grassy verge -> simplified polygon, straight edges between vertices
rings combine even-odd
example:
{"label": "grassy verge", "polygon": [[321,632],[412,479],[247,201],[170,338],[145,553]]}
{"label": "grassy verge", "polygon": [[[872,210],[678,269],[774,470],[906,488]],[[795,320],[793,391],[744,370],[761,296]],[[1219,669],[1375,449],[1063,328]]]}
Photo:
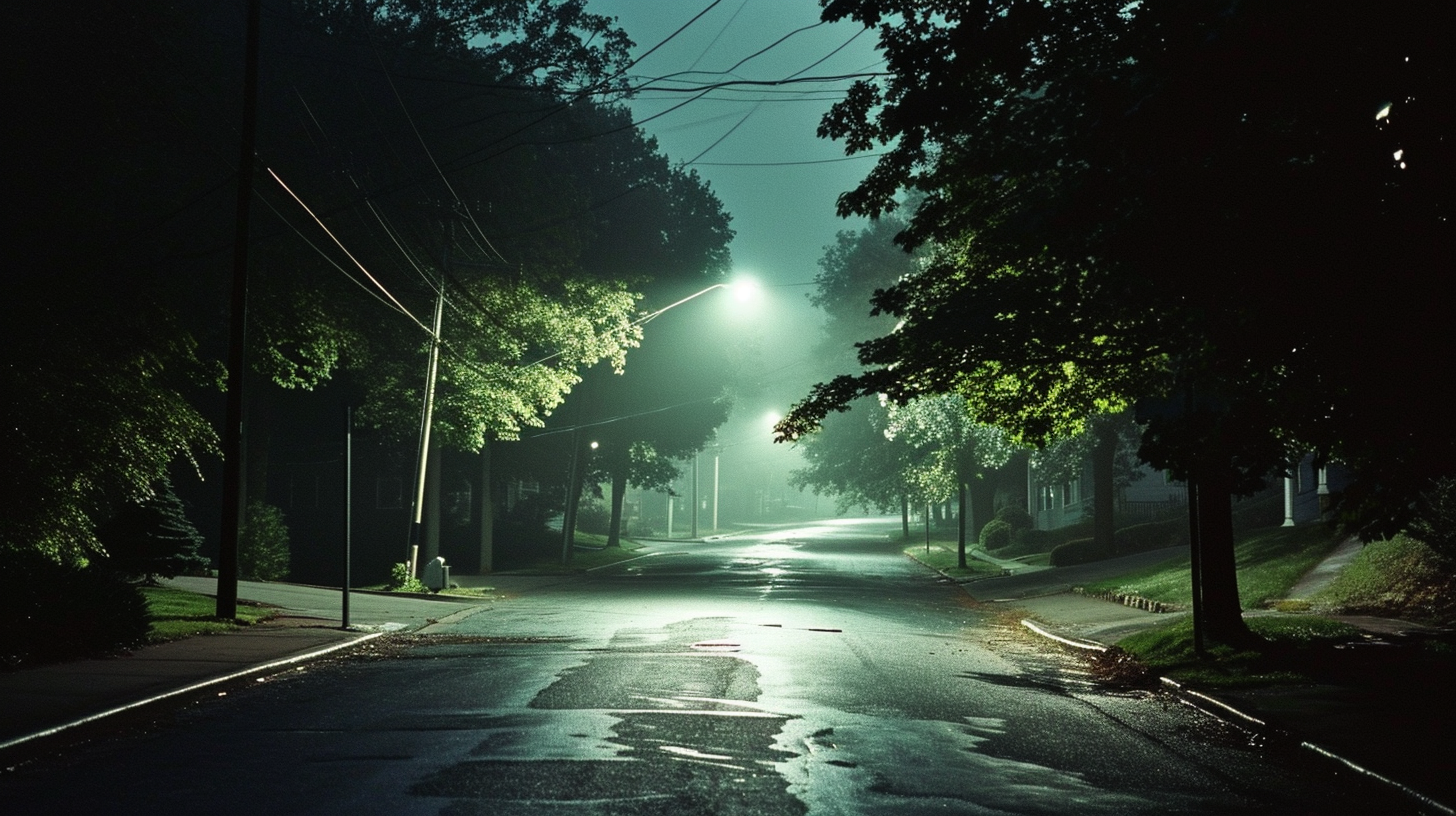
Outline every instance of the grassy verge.
{"label": "grassy verge", "polygon": [[955,542],[950,542],[949,545],[932,543],[928,550],[924,544],[913,545],[905,548],[903,553],[928,566],[941,571],[953,578],[1000,575],[1002,569],[993,564],[970,557],[968,552],[967,567],[963,568],[958,566],[958,549]]}
{"label": "grassy verge", "polygon": [[213,634],[231,631],[271,618],[274,613],[272,608],[239,603],[236,620],[220,619],[216,617],[216,598],[169,587],[145,587],[141,590],[145,596],[151,618],[148,641],[154,643],[176,640],[202,634]]}
{"label": "grassy verge", "polygon": [[1166,676],[1204,688],[1222,688],[1310,681],[1331,663],[1335,646],[1360,639],[1361,631],[1345,623],[1312,616],[1264,616],[1247,618],[1246,623],[1259,638],[1253,645],[1238,649],[1222,645],[1211,645],[1206,657],[1200,657],[1192,649],[1192,620],[1185,617],[1164,626],[1129,636],[1116,645],[1132,655],[1152,674]]}
{"label": "grassy verge", "polygon": [[1310,599],[1316,611],[1337,610],[1348,613],[1397,617],[1424,623],[1449,626],[1456,621],[1456,574],[1423,542],[1404,536],[1397,536],[1391,539],[1370,543],[1363,548],[1332,583]]}
{"label": "grassy verge", "polygon": [[[1254,609],[1283,598],[1298,580],[1332,551],[1339,541],[1337,534],[1321,525],[1263,528],[1244,535],[1235,545],[1241,606],[1246,609]],[[1189,558],[1185,555],[1159,565],[1113,579],[1088,584],[1085,588],[1090,593],[1110,592],[1136,595],[1151,600],[1181,606],[1191,605]]]}

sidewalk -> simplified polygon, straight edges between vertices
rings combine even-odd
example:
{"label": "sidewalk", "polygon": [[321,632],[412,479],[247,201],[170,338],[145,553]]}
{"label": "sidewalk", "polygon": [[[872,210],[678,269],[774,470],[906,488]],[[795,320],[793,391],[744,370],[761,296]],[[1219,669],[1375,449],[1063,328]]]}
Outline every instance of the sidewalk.
{"label": "sidewalk", "polygon": [[[1405,793],[1427,813],[1456,814],[1456,780],[1449,771],[1447,747],[1453,720],[1449,692],[1455,682],[1449,661],[1437,666],[1408,643],[1432,632],[1429,627],[1383,618],[1340,617],[1368,634],[1366,643],[1342,652],[1338,666],[1327,667],[1322,682],[1206,692],[1164,681],[1182,700],[1267,740],[1283,740],[1327,759],[1335,772],[1366,775]],[[965,583],[963,588],[976,600],[1006,608],[1035,625],[1027,628],[1076,648],[1099,649],[1132,634],[1165,624],[1187,612],[1155,613],[1074,593],[1070,589],[1085,582],[1126,573],[1176,554],[1175,549],[1053,570],[1020,569],[1007,576]],[[1306,597],[1330,579],[1352,555],[1351,547],[1341,547],[1292,591],[1291,597]],[[1245,616],[1281,613],[1246,611]]]}
{"label": "sidewalk", "polygon": [[0,674],[0,749],[3,753],[110,716],[168,698],[189,694],[251,675],[310,659],[378,637],[379,632],[345,631],[318,619],[286,618],[220,635],[206,635],[145,647],[120,657],[64,662]]}

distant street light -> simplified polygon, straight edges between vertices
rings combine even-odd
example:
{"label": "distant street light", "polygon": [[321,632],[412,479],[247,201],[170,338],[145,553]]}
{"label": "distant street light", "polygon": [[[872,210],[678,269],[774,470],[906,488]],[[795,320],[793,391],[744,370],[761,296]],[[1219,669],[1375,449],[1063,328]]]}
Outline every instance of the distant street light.
{"label": "distant street light", "polygon": [[727,289],[731,291],[735,299],[741,303],[747,303],[757,299],[761,289],[756,280],[746,277],[739,277],[730,282],[714,284],[706,288],[650,313],[634,321],[633,325],[641,325],[676,307],[688,302],[717,289]]}

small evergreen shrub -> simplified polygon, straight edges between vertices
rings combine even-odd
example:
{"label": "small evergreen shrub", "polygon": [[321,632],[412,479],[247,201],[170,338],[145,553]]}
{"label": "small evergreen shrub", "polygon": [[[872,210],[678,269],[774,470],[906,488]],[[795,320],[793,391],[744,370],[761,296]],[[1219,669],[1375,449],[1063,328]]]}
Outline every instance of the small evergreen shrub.
{"label": "small evergreen shrub", "polygon": [[1093,538],[1082,538],[1068,541],[1054,548],[1050,554],[1050,564],[1055,567],[1061,567],[1087,563],[1111,557],[1112,553],[1098,546]]}
{"label": "small evergreen shrub", "polygon": [[248,504],[245,522],[242,528],[238,547],[239,577],[246,580],[268,581],[280,579],[287,576],[290,568],[290,549],[288,529],[280,509],[261,501],[253,501]]}
{"label": "small evergreen shrub", "polygon": [[1005,549],[1012,543],[1012,526],[1004,520],[997,518],[988,522],[982,529],[980,536],[980,547],[989,552]]}
{"label": "small evergreen shrub", "polygon": [[1166,521],[1154,522],[1133,525],[1119,529],[1114,534],[1118,554],[1130,554],[1188,544],[1188,522],[1183,519],[1171,519]]}
{"label": "small evergreen shrub", "polygon": [[1008,504],[998,509],[995,514],[995,520],[1003,521],[1011,527],[1014,537],[1018,532],[1034,529],[1034,521],[1031,515],[1024,507],[1014,504]]}
{"label": "small evergreen shrub", "polygon": [[210,562],[200,554],[202,536],[186,515],[182,502],[176,495],[168,479],[155,483],[153,496],[143,501],[126,505],[111,519],[97,529],[96,534],[106,553],[94,562],[96,567],[108,570],[129,581],[155,584],[160,579],[205,570]]}

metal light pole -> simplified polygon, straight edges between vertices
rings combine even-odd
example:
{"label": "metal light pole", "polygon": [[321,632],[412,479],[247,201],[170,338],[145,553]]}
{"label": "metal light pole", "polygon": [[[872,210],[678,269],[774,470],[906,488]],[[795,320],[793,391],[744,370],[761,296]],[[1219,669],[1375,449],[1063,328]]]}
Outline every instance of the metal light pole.
{"label": "metal light pole", "polygon": [[352,540],[352,407],[346,405],[345,410],[346,429],[344,466],[345,470],[344,555],[341,597],[341,628],[347,630],[350,625],[350,599]]}

